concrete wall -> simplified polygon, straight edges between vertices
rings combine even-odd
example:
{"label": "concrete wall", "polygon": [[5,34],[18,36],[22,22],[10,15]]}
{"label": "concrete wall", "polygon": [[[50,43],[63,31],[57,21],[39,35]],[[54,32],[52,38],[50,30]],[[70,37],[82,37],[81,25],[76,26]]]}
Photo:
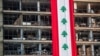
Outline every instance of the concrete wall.
{"label": "concrete wall", "polygon": [[3,23],[3,19],[2,8],[2,1],[4,0],[0,0],[0,56],[3,56],[3,28],[2,27]]}
{"label": "concrete wall", "polygon": [[2,10],[2,0],[0,0],[0,13]]}

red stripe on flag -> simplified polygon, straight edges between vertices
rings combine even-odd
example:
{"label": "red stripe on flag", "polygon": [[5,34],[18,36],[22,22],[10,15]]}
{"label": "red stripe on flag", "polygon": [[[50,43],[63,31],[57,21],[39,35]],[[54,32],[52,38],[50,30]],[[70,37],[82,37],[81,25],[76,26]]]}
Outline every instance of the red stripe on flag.
{"label": "red stripe on flag", "polygon": [[74,22],[74,1],[73,0],[69,0],[70,13],[70,22],[71,34],[71,39],[72,51],[72,56],[77,56],[76,43],[75,33],[74,24],[75,20]]}
{"label": "red stripe on flag", "polygon": [[58,34],[58,20],[57,13],[58,15],[57,10],[57,0],[51,0],[51,11],[52,23],[52,45],[53,43],[52,48],[53,56],[59,56],[59,47]]}

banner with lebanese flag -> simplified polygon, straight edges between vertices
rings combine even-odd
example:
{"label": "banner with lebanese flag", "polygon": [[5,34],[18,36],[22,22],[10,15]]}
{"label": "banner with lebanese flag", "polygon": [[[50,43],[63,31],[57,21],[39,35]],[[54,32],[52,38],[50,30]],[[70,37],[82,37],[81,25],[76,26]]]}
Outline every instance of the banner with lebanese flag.
{"label": "banner with lebanese flag", "polygon": [[51,9],[52,23],[52,36],[53,42],[52,40],[53,48],[53,56],[76,56],[77,53],[75,52],[77,51],[76,48],[75,34],[74,29],[74,15],[72,14],[74,14],[73,10],[73,6],[74,2],[73,0],[51,0]]}

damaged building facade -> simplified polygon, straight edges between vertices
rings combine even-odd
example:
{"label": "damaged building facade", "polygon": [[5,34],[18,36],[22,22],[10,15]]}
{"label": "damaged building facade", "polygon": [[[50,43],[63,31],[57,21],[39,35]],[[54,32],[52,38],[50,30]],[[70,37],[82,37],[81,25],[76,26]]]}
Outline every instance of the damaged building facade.
{"label": "damaged building facade", "polygon": [[51,29],[51,23],[50,2],[49,0],[0,0],[1,1],[3,2],[1,3],[0,4],[2,4],[2,10],[1,10],[3,13],[1,15],[2,18],[1,23],[3,27],[1,32],[2,37],[1,37],[3,41],[3,52],[2,52],[4,56],[19,55],[17,56],[22,55],[29,55],[27,56],[34,55],[43,55],[47,56],[48,55],[52,55],[51,38],[52,40]]}
{"label": "damaged building facade", "polygon": [[[32,56],[48,56],[52,56],[52,34],[51,27],[52,29],[51,22],[51,11],[50,0],[0,0],[0,56],[27,56],[25,55]],[[100,1],[98,0],[74,0],[74,4],[75,28],[76,35],[77,51],[77,56],[100,56]]]}
{"label": "damaged building facade", "polygon": [[78,50],[77,56],[100,56],[100,1],[98,0],[75,0],[74,3],[74,9],[75,23],[76,36],[77,48],[77,52]]}

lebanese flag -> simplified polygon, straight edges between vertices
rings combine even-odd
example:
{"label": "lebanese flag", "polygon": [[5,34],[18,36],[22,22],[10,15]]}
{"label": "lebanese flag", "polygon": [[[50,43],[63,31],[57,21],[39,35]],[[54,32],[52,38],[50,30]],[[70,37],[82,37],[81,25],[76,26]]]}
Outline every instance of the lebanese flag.
{"label": "lebanese flag", "polygon": [[53,56],[76,56],[77,54],[75,37],[74,24],[74,14],[73,16],[74,12],[73,13],[74,9],[74,5],[73,7],[74,1],[72,0],[51,0],[51,9],[52,23],[52,38],[53,42],[52,40],[53,48]]}

